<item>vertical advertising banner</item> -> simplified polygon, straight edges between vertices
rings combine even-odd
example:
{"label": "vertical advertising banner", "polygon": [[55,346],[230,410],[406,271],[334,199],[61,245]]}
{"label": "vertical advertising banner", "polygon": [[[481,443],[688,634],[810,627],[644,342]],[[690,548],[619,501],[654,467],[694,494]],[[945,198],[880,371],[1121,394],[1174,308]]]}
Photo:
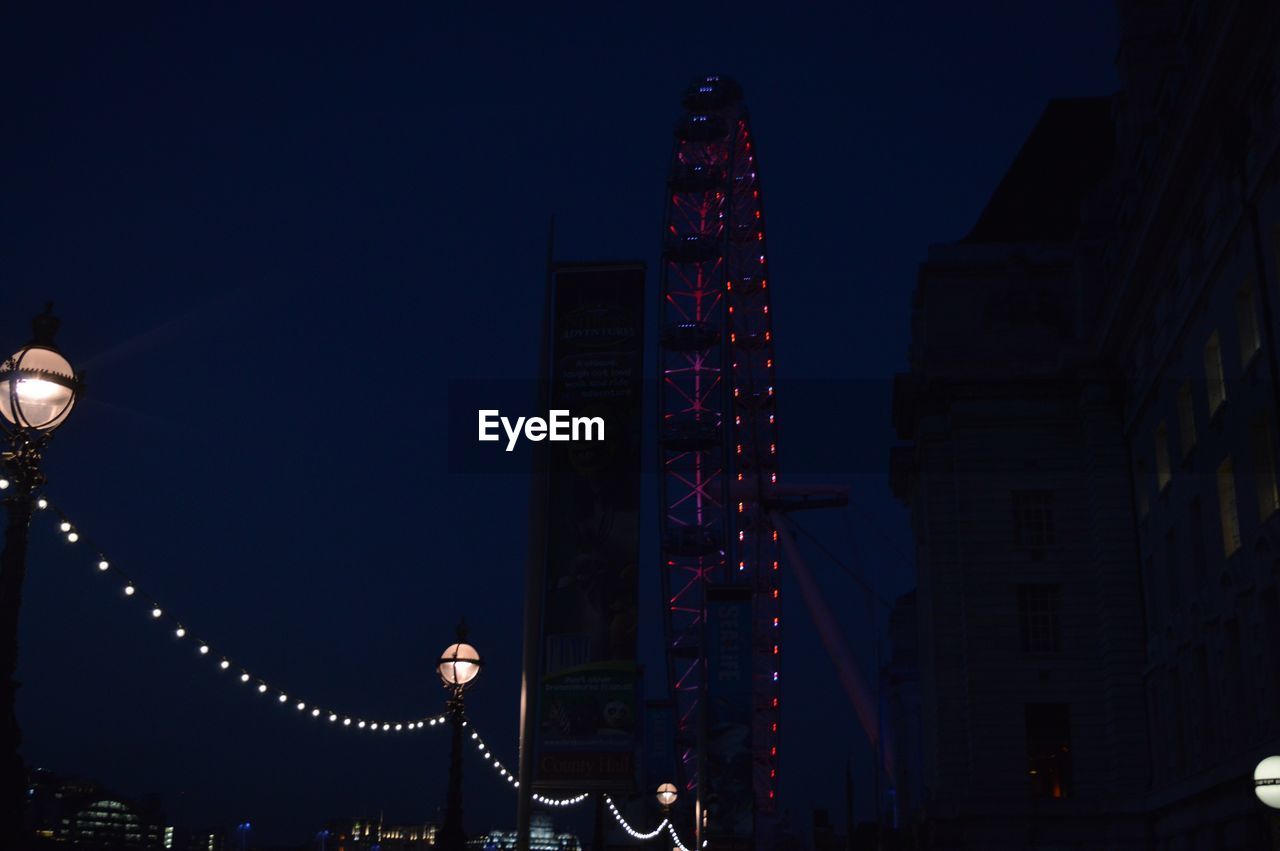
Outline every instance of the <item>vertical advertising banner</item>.
{"label": "vertical advertising banner", "polygon": [[752,591],[745,587],[714,587],[707,590],[706,646],[707,650],[705,725],[706,740],[704,774],[706,789],[702,799],[706,814],[706,836],[716,848],[751,848],[753,839],[754,813],[752,730],[753,676],[752,643]]}
{"label": "vertical advertising banner", "polygon": [[547,541],[542,652],[542,679],[535,781],[538,785],[629,789],[635,780],[640,718],[638,667],[636,663],[640,480],[644,361],[644,265],[633,263],[562,266],[554,270],[549,400],[552,409],[603,421],[604,440],[550,444],[548,451]]}

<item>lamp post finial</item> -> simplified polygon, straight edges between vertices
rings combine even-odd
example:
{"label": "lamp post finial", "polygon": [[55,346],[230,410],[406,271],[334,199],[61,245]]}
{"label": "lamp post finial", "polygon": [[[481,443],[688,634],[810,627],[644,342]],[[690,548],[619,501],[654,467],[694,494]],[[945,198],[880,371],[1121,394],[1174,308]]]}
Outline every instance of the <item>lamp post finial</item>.
{"label": "lamp post finial", "polygon": [[32,319],[33,344],[53,348],[54,338],[61,322],[53,313],[53,301],[48,301],[45,310]]}

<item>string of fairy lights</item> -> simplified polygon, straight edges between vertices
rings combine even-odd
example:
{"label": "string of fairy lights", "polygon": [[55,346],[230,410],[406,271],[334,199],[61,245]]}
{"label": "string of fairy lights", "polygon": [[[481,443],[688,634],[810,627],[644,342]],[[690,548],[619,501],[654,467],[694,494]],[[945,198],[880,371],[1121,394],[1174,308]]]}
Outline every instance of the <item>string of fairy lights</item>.
{"label": "string of fairy lights", "polygon": [[215,660],[215,669],[222,672],[230,672],[233,680],[251,691],[300,714],[340,727],[369,732],[409,732],[445,724],[447,717],[439,713],[411,719],[379,720],[365,718],[304,700],[288,690],[275,686],[266,678],[255,674],[232,658],[217,651],[212,643],[197,635],[179,619],[169,612],[118,565],[108,560],[102,548],[85,536],[71,519],[42,494],[35,501],[36,508],[54,513],[58,519],[58,529],[67,543],[83,545],[96,554],[96,568],[99,573],[113,578],[125,599],[141,602],[152,620],[165,625],[174,639],[189,642],[200,659]]}
{"label": "string of fairy lights", "polygon": [[646,840],[652,839],[659,835],[670,823],[669,818],[664,818],[652,831],[646,832],[638,831],[627,822],[609,796],[605,794],[604,799],[609,810],[623,830],[635,839]]}
{"label": "string of fairy lights", "polygon": [[[640,832],[627,822],[611,798],[606,794],[602,796],[611,814],[622,829],[633,838],[640,840],[650,840],[659,835],[664,829],[668,831],[677,851],[692,851],[683,844],[671,820],[665,817],[659,825],[650,832]],[[472,727],[470,737],[476,745],[484,760],[504,779],[515,787],[520,786],[513,774],[493,755],[491,750],[480,735]],[[592,793],[584,792],[565,798],[553,798],[536,793],[530,796],[534,802],[551,807],[562,808],[572,807],[585,802],[590,799]],[[471,726],[469,720],[465,720],[463,726]]]}
{"label": "string of fairy lights", "polygon": [[[653,839],[665,830],[669,833],[677,851],[691,851],[683,843],[669,817],[665,817],[652,831],[644,832],[637,830],[627,822],[609,795],[605,794],[603,799],[608,809],[622,829],[633,838],[643,841]],[[705,839],[702,844],[704,848],[707,844]]]}
{"label": "string of fairy lights", "polygon": [[[213,644],[200,637],[147,593],[121,568],[106,557],[102,548],[86,536],[68,516],[43,494],[35,499],[36,508],[53,514],[58,518],[57,529],[68,544],[80,544],[96,554],[95,566],[98,573],[110,576],[117,582],[124,599],[142,602],[151,620],[165,625],[173,639],[191,643],[198,659],[216,660],[215,669],[220,672],[232,672],[233,680],[280,706],[290,707],[300,716],[327,723],[338,728],[380,733],[411,732],[429,728],[448,726],[448,716],[440,713],[410,719],[374,720],[346,713],[301,699],[294,693],[271,684],[266,678],[255,675],[246,667],[215,650]],[[462,723],[485,763],[513,789],[520,787],[517,775],[499,760],[468,718],[464,718]],[[668,831],[678,851],[691,851],[682,842],[669,818],[665,818],[653,831],[640,832],[629,824],[608,795],[603,795],[606,806],[624,832],[639,840],[653,839],[664,830]],[[555,798],[535,793],[531,797],[534,802],[548,807],[567,808],[584,803],[592,796],[589,791],[567,797]],[[8,489],[10,482],[0,477],[0,490]]]}

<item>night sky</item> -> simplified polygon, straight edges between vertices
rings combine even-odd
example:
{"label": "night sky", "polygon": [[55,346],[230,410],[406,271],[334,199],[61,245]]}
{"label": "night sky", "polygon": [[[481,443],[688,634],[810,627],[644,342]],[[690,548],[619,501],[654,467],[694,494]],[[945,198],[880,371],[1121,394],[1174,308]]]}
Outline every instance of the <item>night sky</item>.
{"label": "night sky", "polygon": [[[883,474],[891,439],[888,378],[905,367],[911,289],[927,245],[964,236],[1049,98],[1114,91],[1115,12],[1107,1],[1031,4],[847,3],[815,11],[776,4],[595,4],[567,12],[532,4],[256,4],[144,9],[131,4],[8,4],[0,17],[0,80],[5,108],[0,206],[0,347],[17,348],[46,299],[56,300],[62,349],[88,373],[89,391],[47,454],[48,493],[159,601],[233,659],[305,699],[367,717],[417,716],[443,704],[433,664],[463,614],[488,665],[469,699],[470,715],[508,764],[515,761],[527,476],[447,473],[446,382],[534,376],[548,218],[556,215],[559,259],[647,258],[654,303],[668,159],[682,91],[700,73],[728,73],[742,81],[762,162],[780,387],[781,471],[788,471],[788,445],[808,447],[803,471],[852,485],[855,505],[834,517],[802,521],[889,598],[911,587],[909,530]],[[23,615],[20,711],[30,763],[95,779],[128,795],[158,792],[172,821],[198,826],[254,820],[256,842],[303,841],[331,817],[384,813],[391,823],[431,819],[444,798],[447,738],[435,730],[396,739],[331,729],[256,697],[170,636],[94,568],[95,553],[62,543],[47,515],[36,519]],[[843,753],[856,761],[859,817],[869,817],[870,757],[799,598],[787,587],[782,795],[796,825],[806,826],[813,806],[842,810]],[[648,476],[641,629],[651,697],[662,689],[653,477]],[[864,597],[845,573],[809,546],[815,568],[864,664],[875,658]],[[514,825],[513,796],[477,759],[467,759],[468,830]]]}

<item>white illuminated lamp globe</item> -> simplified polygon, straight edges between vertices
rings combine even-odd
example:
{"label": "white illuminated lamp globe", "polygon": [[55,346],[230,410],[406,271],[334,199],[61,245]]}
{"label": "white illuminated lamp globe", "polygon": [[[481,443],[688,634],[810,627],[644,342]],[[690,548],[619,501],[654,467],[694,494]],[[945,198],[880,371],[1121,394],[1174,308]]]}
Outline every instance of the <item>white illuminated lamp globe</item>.
{"label": "white illuminated lamp globe", "polygon": [[454,687],[467,685],[477,676],[480,670],[481,662],[479,655],[474,647],[465,643],[455,643],[446,648],[440,659],[438,666],[439,673],[446,686]]}
{"label": "white illuminated lamp globe", "polygon": [[672,806],[676,802],[678,795],[677,787],[671,783],[663,783],[657,789],[656,796],[658,801],[664,808]]}
{"label": "white illuminated lamp globe", "polygon": [[1270,756],[1259,762],[1254,771],[1254,781],[1255,793],[1260,801],[1269,807],[1280,810],[1280,756]]}
{"label": "white illuminated lamp globe", "polygon": [[8,423],[18,428],[47,432],[56,428],[66,419],[74,404],[79,386],[79,382],[69,361],[58,352],[52,341],[59,323],[49,309],[33,321],[34,334],[33,341],[16,352],[0,365],[0,413]]}

